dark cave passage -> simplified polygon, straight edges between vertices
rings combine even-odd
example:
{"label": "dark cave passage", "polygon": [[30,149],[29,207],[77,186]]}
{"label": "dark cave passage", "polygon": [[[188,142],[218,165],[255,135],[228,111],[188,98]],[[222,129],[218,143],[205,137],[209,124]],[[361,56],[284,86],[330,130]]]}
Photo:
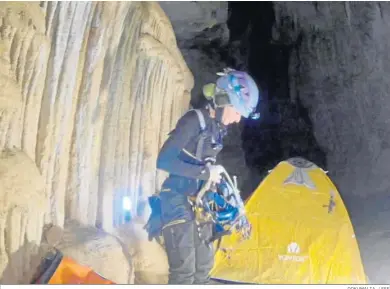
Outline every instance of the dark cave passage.
{"label": "dark cave passage", "polygon": [[274,167],[277,163],[290,157],[299,156],[304,157],[325,169],[326,165],[326,154],[321,150],[314,137],[312,124],[307,111],[302,105],[299,100],[294,103],[289,98],[289,77],[288,72],[290,52],[295,48],[290,44],[276,43],[272,42],[272,29],[275,19],[272,2],[229,2],[229,14],[228,25],[230,32],[230,43],[238,43],[242,54],[246,54],[247,69],[261,87],[262,91],[262,97],[258,105],[258,111],[262,113],[260,121],[254,121],[246,120],[242,136],[247,165],[256,170],[262,175]]}
{"label": "dark cave passage", "polygon": [[[278,163],[291,157],[300,156],[313,162],[324,169],[327,169],[326,156],[319,146],[314,136],[312,123],[308,111],[301,103],[299,98],[293,102],[290,97],[288,68],[291,53],[299,43],[295,44],[276,42],[272,40],[272,28],[275,22],[274,7],[272,2],[229,2],[229,16],[227,22],[229,33],[228,43],[221,37],[223,29],[221,25],[206,29],[191,40],[181,44],[194,52],[199,50],[213,60],[214,65],[228,66],[247,71],[252,75],[262,91],[257,110],[262,114],[260,120],[243,120],[243,125],[241,131],[242,146],[245,156],[245,162],[248,169],[252,171],[252,178],[248,178],[242,188],[242,193],[246,199],[257,187],[263,176]],[[199,96],[200,88],[194,90],[197,95],[192,98],[192,106],[201,108],[205,103],[205,99]],[[219,68],[201,67],[217,72]],[[194,73],[198,72],[194,68]]]}

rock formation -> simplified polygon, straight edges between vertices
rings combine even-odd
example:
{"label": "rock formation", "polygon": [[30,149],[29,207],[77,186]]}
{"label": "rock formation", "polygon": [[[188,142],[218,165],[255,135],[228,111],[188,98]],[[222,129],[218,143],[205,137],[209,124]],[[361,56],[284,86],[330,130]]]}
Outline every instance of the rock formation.
{"label": "rock formation", "polygon": [[128,251],[116,237],[108,234],[101,230],[91,227],[81,226],[75,222],[66,222],[64,232],[60,242],[57,246],[65,256],[69,257],[79,263],[89,267],[102,276],[118,284],[134,284],[134,269],[131,255]]}
{"label": "rock formation", "polygon": [[[0,155],[0,280],[5,283],[10,283],[7,281],[19,281],[24,275],[28,274],[32,263],[34,263],[34,258],[38,253],[44,222],[45,213],[48,212],[46,196],[43,179],[38,170],[35,164],[25,153],[18,150],[5,150]],[[7,276],[2,277],[4,271]]]}
{"label": "rock formation", "polygon": [[63,228],[65,220],[75,220],[82,225],[97,226],[108,232],[123,222],[122,199],[127,195],[132,201],[132,213],[142,215],[138,208],[161,184],[164,174],[156,172],[155,163],[158,151],[176,121],[188,107],[194,80],[177,47],[174,33],[168,19],[158,4],[150,2],[4,2],[0,3],[0,132],[0,269],[0,277],[15,252],[27,241],[39,247],[43,225],[49,223]]}
{"label": "rock formation", "polygon": [[389,32],[390,7],[388,3],[376,2],[354,3],[350,2],[336,3],[317,2],[309,3],[279,3],[275,3],[276,21],[274,38],[285,43],[296,43],[294,51],[291,57],[289,70],[291,95],[292,100],[300,99],[310,112],[316,138],[327,154],[328,170],[344,195],[375,196],[386,194],[390,185],[390,180],[387,176],[387,165],[390,161],[388,116],[390,112],[388,97],[389,78],[388,53],[390,44],[384,40],[388,38]]}
{"label": "rock formation", "polygon": [[161,245],[154,241],[152,242],[148,241],[148,237],[147,234],[143,228],[143,224],[138,221],[133,221],[132,223],[123,225],[116,229],[114,234],[121,243],[123,247],[129,254],[134,269],[134,284],[166,284],[168,281],[168,260],[164,249]]}

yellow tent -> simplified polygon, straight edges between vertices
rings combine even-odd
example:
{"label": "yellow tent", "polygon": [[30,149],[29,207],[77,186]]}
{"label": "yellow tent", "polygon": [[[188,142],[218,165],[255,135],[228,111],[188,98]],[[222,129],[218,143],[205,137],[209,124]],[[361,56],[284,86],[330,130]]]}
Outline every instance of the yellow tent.
{"label": "yellow tent", "polygon": [[234,234],[223,238],[220,248],[216,255],[215,265],[211,274],[213,279],[244,283],[271,284],[354,284],[367,283],[357,242],[349,216],[342,200],[335,186],[323,170],[307,160],[300,158],[292,158],[277,165],[262,182],[245,205],[248,218],[252,225],[252,235],[250,239],[245,241],[240,241],[239,236]]}

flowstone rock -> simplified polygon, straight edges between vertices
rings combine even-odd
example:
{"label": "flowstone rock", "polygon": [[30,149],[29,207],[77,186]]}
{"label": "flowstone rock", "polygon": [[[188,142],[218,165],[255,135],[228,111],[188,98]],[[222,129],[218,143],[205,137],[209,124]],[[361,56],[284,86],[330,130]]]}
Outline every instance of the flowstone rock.
{"label": "flowstone rock", "polygon": [[[125,196],[131,200],[131,211],[134,216],[145,214],[140,208],[151,194],[158,190],[166,174],[156,171],[155,165],[158,152],[179,117],[188,109],[194,79],[178,49],[171,24],[157,2],[74,2],[68,1],[42,2],[0,2],[0,9],[0,161],[0,272],[17,267],[12,259],[14,252],[23,263],[12,280],[27,282],[23,275],[33,254],[28,246],[39,248],[44,224],[63,228],[66,220],[73,220],[85,226],[98,227],[107,232],[124,222],[122,203]],[[106,237],[81,246],[75,254],[83,262],[101,264],[96,258],[104,258],[112,249],[124,265],[124,256],[120,257],[119,246],[112,238]],[[101,247],[108,249],[91,254],[88,250]],[[113,271],[107,271],[106,278],[116,278]],[[126,282],[125,273],[115,280]],[[115,266],[110,264],[106,270],[114,270]],[[50,238],[54,245],[58,241]],[[105,268],[96,267],[100,272]]]}

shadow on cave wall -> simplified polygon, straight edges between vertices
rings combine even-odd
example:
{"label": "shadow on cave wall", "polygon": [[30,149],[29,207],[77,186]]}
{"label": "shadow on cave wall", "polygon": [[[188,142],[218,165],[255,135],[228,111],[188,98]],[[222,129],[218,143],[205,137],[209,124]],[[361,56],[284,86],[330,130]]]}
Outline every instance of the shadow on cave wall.
{"label": "shadow on cave wall", "polygon": [[272,27],[275,21],[273,2],[229,2],[229,14],[228,25],[230,32],[230,43],[238,43],[240,54],[246,54],[247,69],[253,76],[264,92],[258,106],[262,116],[260,121],[246,121],[242,134],[243,143],[246,154],[247,165],[256,170],[262,175],[281,161],[289,157],[300,156],[307,158],[326,170],[326,156],[316,141],[313,132],[313,127],[307,110],[302,105],[299,99],[293,103],[290,98],[289,87],[289,78],[288,71],[290,54],[298,43],[290,44],[276,43],[272,41]]}

